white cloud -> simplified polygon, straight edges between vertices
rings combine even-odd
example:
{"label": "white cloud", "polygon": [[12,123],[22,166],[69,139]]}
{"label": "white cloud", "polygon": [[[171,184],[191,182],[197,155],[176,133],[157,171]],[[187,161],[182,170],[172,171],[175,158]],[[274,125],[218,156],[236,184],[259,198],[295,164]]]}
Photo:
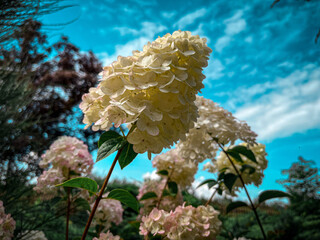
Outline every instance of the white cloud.
{"label": "white cloud", "polygon": [[246,29],[246,21],[242,18],[243,12],[242,10],[238,10],[231,18],[225,20],[224,23],[226,24],[225,33],[230,36],[236,35]]}
{"label": "white cloud", "polygon": [[187,26],[193,23],[197,19],[204,16],[207,12],[207,9],[205,8],[201,8],[191,13],[186,15],[179,20],[178,21],[175,25],[174,23],[174,27],[177,27],[182,30],[183,29]]}
{"label": "white cloud", "polygon": [[200,198],[209,199],[211,195],[214,190],[212,188],[211,190],[209,189],[207,184],[202,186],[198,188],[197,187],[206,179],[202,176],[201,176],[192,183],[191,189],[189,189],[189,193],[193,194],[198,198]]}
{"label": "white cloud", "polygon": [[219,38],[216,43],[215,46],[215,48],[217,52],[221,52],[226,46],[228,46],[231,41],[233,36],[236,35],[245,30],[246,26],[246,22],[245,19],[242,18],[243,12],[242,10],[238,10],[231,18],[226,19],[224,22],[225,26],[226,26],[224,31],[225,33],[225,35]]}
{"label": "white cloud", "polygon": [[153,171],[150,173],[151,172],[147,172],[142,176],[144,180],[148,179],[153,180],[160,180],[160,176],[156,173],[157,171],[155,170]]}
{"label": "white cloud", "polygon": [[258,84],[246,89],[237,89],[237,97],[241,96],[249,102],[239,108],[235,114],[239,119],[247,121],[258,134],[260,140],[272,140],[276,138],[289,136],[295,133],[301,133],[311,129],[320,128],[320,96],[319,92],[320,88],[320,68],[313,65],[308,65],[300,70],[296,70],[285,78],[277,78],[273,83],[267,82],[263,84]]}
{"label": "white cloud", "polygon": [[144,22],[140,25],[142,25],[141,29],[135,30],[137,29],[131,29],[124,27],[118,27],[114,29],[119,31],[121,35],[131,34],[132,35],[138,36],[138,37],[122,45],[116,45],[115,47],[115,51],[111,56],[107,53],[101,53],[97,54],[100,59],[102,59],[104,65],[108,65],[112,63],[113,61],[117,60],[117,56],[127,56],[132,55],[132,51],[135,50],[142,50],[143,46],[149,41],[153,41],[155,37],[156,34],[161,32],[165,30],[166,28],[165,26],[161,25],[151,22]]}
{"label": "white cloud", "polygon": [[208,63],[208,66],[205,68],[204,73],[206,75],[206,79],[204,81],[205,84],[208,84],[209,87],[211,87],[210,80],[215,80],[220,78],[224,76],[225,75],[223,72],[225,68],[225,67],[221,62],[220,60],[213,58],[211,58]]}
{"label": "white cloud", "polygon": [[164,18],[169,19],[173,18],[177,13],[176,11],[170,11],[172,12],[166,11],[165,12],[161,12],[161,14]]}

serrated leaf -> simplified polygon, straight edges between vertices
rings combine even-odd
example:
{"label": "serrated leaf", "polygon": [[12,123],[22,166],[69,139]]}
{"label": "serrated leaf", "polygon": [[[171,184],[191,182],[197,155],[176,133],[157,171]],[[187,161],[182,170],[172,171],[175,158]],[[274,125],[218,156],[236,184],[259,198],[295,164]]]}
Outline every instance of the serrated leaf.
{"label": "serrated leaf", "polygon": [[208,187],[209,189],[216,185],[218,182],[214,179],[209,179],[202,182],[202,183],[197,186],[197,188],[198,188],[206,184],[208,184]]}
{"label": "serrated leaf", "polygon": [[91,195],[96,193],[98,189],[98,184],[93,180],[89,178],[84,177],[80,177],[78,178],[74,178],[67,181],[61,184],[56,185],[56,187],[60,186],[65,187],[71,187],[83,189],[87,190],[89,193]]}
{"label": "serrated leaf", "polygon": [[100,137],[98,141],[98,147],[100,148],[101,145],[106,141],[113,138],[118,138],[118,137],[122,138],[122,136],[118,133],[114,131],[110,130],[108,131],[103,133]]}
{"label": "serrated leaf", "polygon": [[165,176],[168,176],[168,171],[166,170],[161,170],[157,172],[157,174]]}
{"label": "serrated leaf", "polygon": [[256,163],[257,163],[257,162],[256,158],[254,154],[251,150],[244,146],[236,146],[231,149],[231,151],[232,151],[236,152],[245,156],[252,161]]}
{"label": "serrated leaf", "polygon": [[249,169],[249,174],[250,174],[254,173],[256,169],[252,166],[247,164],[246,164],[242,165],[242,166],[240,170],[242,174],[246,169]]}
{"label": "serrated leaf", "polygon": [[126,142],[120,154],[118,161],[121,168],[122,169],[131,163],[137,155],[137,154],[133,149],[133,145],[127,142]]}
{"label": "serrated leaf", "polygon": [[261,203],[267,200],[275,198],[290,197],[290,195],[289,194],[282,191],[276,190],[266,190],[259,194],[258,200],[260,204]]}
{"label": "serrated leaf", "polygon": [[111,138],[105,139],[105,140],[98,149],[97,158],[96,162],[97,162],[109,156],[109,155],[123,147],[126,142],[126,141],[123,137],[118,134],[117,134],[118,136]]}
{"label": "serrated leaf", "polygon": [[140,201],[152,198],[157,198],[157,194],[154,192],[149,192],[145,193],[141,198]]}
{"label": "serrated leaf", "polygon": [[91,210],[90,205],[87,200],[86,200],[82,198],[77,198],[74,202],[77,207],[81,207],[82,209],[90,211]]}
{"label": "serrated leaf", "polygon": [[238,177],[238,176],[231,173],[227,173],[229,174],[225,174],[223,180],[224,178],[224,183],[231,193],[232,189],[232,188],[234,184]]}
{"label": "serrated leaf", "polygon": [[114,189],[108,194],[107,198],[111,199],[115,199],[126,205],[131,208],[137,212],[138,212],[139,208],[139,203],[135,197],[130,193],[126,190],[122,189]]}
{"label": "serrated leaf", "polygon": [[226,211],[228,213],[233,210],[240,207],[249,207],[245,202],[239,201],[235,201],[237,202],[232,202],[227,206]]}
{"label": "serrated leaf", "polygon": [[168,183],[168,187],[171,193],[173,194],[177,194],[178,190],[178,186],[176,182],[171,181],[169,182]]}

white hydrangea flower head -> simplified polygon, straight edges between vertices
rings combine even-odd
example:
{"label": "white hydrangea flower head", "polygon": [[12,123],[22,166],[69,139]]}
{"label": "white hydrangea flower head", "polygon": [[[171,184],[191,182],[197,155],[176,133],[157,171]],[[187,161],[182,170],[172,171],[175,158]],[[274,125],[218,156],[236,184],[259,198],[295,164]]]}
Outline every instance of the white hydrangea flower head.
{"label": "white hydrangea flower head", "polygon": [[22,234],[23,238],[22,236],[21,240],[47,240],[46,236],[45,235],[42,231],[33,230],[31,231],[27,231]]}
{"label": "white hydrangea flower head", "polygon": [[180,156],[178,151],[176,150],[178,149],[172,149],[167,152],[156,156],[153,160],[152,163],[153,163],[153,167],[157,168],[158,171],[164,170],[168,171],[168,177],[171,179],[169,180],[175,182],[182,188],[184,188],[191,185],[194,180],[194,176],[196,173],[198,169],[198,165],[196,162],[192,161],[187,161]]}
{"label": "white hydrangea flower head", "polygon": [[120,240],[120,236],[116,235],[115,236],[109,231],[106,233],[101,233],[99,236],[99,238],[96,238],[96,237],[91,240]]}
{"label": "white hydrangea flower head", "polygon": [[[92,226],[100,225],[104,227],[102,231],[109,229],[111,226],[112,221],[114,224],[119,225],[123,220],[122,216],[123,214],[124,209],[123,209],[121,204],[120,201],[113,199],[102,199],[99,204],[98,206],[92,222]],[[109,195],[107,193],[103,195],[103,198],[105,198]],[[90,207],[93,208],[94,204],[93,202]]]}
{"label": "white hydrangea flower head", "polygon": [[212,137],[207,133],[205,128],[192,128],[188,133],[186,137],[186,140],[182,141],[179,142],[176,146],[178,151],[182,158],[186,159],[200,163],[207,159],[214,159],[216,155],[216,153],[218,149],[218,145],[213,141],[212,142]]}
{"label": "white hydrangea flower head", "polygon": [[[245,184],[253,184],[258,187],[262,182],[264,175],[263,171],[267,168],[268,162],[266,158],[267,154],[265,150],[265,144],[260,144],[250,145],[246,143],[241,143],[238,145],[244,146],[251,150],[254,154],[258,163],[254,162],[242,155],[241,156],[243,163],[240,163],[230,156],[229,156],[239,172],[243,165],[249,165],[254,167],[255,171],[250,174],[250,169],[246,169],[241,175],[243,179]],[[225,173],[231,173],[237,175],[235,170],[224,152],[220,152],[220,154],[217,159],[214,163],[209,163],[205,165],[204,169],[214,173],[219,172],[225,169]],[[235,183],[233,187],[231,195],[235,195],[235,192],[239,191],[240,188],[243,188],[242,184],[239,178],[238,178]],[[226,193],[230,193],[224,185],[223,185]]]}
{"label": "white hydrangea flower head", "polygon": [[[141,187],[139,189],[139,193],[137,197],[139,201],[145,193],[149,192],[153,192],[158,196],[155,198],[151,198],[140,201],[143,205],[144,206],[140,208],[140,213],[137,219],[141,219],[141,217],[149,214],[157,204],[160,198],[166,184],[166,179],[161,179],[163,180],[149,180],[145,181]],[[183,203],[183,197],[180,189],[179,189],[177,194],[174,196],[167,195],[162,197],[160,204],[158,208],[158,209],[168,211],[174,210],[175,208]]]}
{"label": "white hydrangea flower head", "polygon": [[90,174],[93,166],[93,160],[91,155],[88,150],[88,146],[78,139],[74,137],[63,136],[63,137],[58,138],[42,156],[42,159],[38,165],[42,168],[46,168],[50,167],[49,170],[43,172],[41,176],[38,177],[37,184],[34,188],[36,192],[40,193],[40,197],[44,200],[48,200],[56,196],[60,193],[62,193],[62,188],[55,187],[55,185],[62,183],[69,179],[80,176],[86,176]]}
{"label": "white hydrangea flower head", "polygon": [[229,144],[234,144],[236,140],[241,140],[250,144],[254,144],[256,141],[257,134],[252,131],[245,121],[240,121],[234,117],[231,113],[221,107],[210,99],[206,99],[200,96],[197,96],[196,104],[199,110],[199,116],[195,125],[195,128],[200,129],[204,128],[209,135],[213,138],[217,139],[219,143],[224,145]]}
{"label": "white hydrangea flower head", "polygon": [[143,217],[140,226],[140,234],[146,236],[150,233],[154,235],[159,235],[163,237],[163,239],[175,240],[196,239],[215,239],[219,232],[222,224],[218,217],[219,212],[215,210],[212,206],[200,206],[196,208],[192,206],[186,206],[183,204],[182,206],[178,206],[175,210],[169,213],[163,210],[159,210],[155,208],[148,217]]}
{"label": "white hydrangea flower head", "polygon": [[5,211],[5,209],[1,200],[0,202],[0,239],[3,240],[11,240],[13,236],[16,225],[16,223],[10,214],[6,214]]}
{"label": "white hydrangea flower head", "polygon": [[84,122],[88,127],[93,124],[92,130],[107,130],[113,125],[117,127],[124,123],[132,123],[135,128],[128,136],[128,141],[134,145],[134,151],[138,153],[160,153],[162,149],[170,146],[175,142],[185,137],[186,132],[192,127],[197,117],[197,109],[194,102],[197,94],[203,86],[202,82],[205,77],[202,73],[203,68],[208,65],[208,57],[212,51],[206,44],[206,39],[191,35],[191,32],[177,31],[172,34],[167,34],[144,46],[143,51],[134,51],[133,56],[121,57],[110,65],[104,68],[102,80],[97,87],[90,89],[89,93],[84,95],[80,107],[84,114]]}

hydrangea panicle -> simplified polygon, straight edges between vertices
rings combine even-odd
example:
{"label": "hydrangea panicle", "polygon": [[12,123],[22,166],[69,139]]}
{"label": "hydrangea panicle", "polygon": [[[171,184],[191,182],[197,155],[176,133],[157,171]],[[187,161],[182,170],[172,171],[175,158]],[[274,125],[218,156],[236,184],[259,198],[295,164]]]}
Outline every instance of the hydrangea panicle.
{"label": "hydrangea panicle", "polygon": [[140,225],[140,234],[146,236],[150,233],[154,235],[159,235],[163,237],[163,239],[175,240],[194,239],[215,239],[219,232],[221,225],[221,223],[218,217],[219,212],[215,210],[212,206],[200,206],[196,208],[192,206],[187,206],[186,207],[184,203],[182,206],[178,206],[175,210],[169,213],[163,210],[159,210],[155,207],[149,215],[142,218],[142,222]]}
{"label": "hydrangea panicle", "polygon": [[46,236],[45,235],[42,231],[33,230],[31,231],[30,231],[22,233],[23,238],[22,236],[21,240],[47,240]]}
{"label": "hydrangea panicle", "polygon": [[[112,222],[117,225],[119,225],[123,220],[122,215],[124,210],[121,205],[120,201],[112,199],[102,199],[99,204],[96,211],[92,224],[92,226],[100,225],[104,227],[103,230],[106,230],[110,228]],[[109,195],[107,193],[102,196],[105,198]],[[91,209],[94,205],[94,203],[91,203]]]}
{"label": "hydrangea panicle", "polygon": [[115,236],[109,231],[106,233],[101,233],[99,237],[100,238],[96,238],[96,237],[91,240],[120,240],[120,236],[115,235]]}
{"label": "hydrangea panicle", "polygon": [[10,214],[5,214],[5,209],[1,200],[0,202],[0,239],[3,240],[11,240],[13,236],[14,231],[16,226],[16,223]]}
{"label": "hydrangea panicle", "polygon": [[143,51],[133,51],[133,56],[120,57],[109,66],[104,68],[102,80],[96,88],[90,89],[88,94],[84,94],[80,107],[84,114],[84,122],[88,127],[92,125],[93,130],[107,130],[114,124],[115,128],[124,123],[132,123],[137,127],[128,135],[128,141],[134,145],[134,151],[138,153],[160,153],[163,148],[171,146],[175,142],[184,138],[187,131],[192,128],[197,116],[197,109],[194,102],[197,94],[203,86],[202,82],[205,77],[202,73],[202,69],[207,66],[209,54],[213,51],[206,44],[206,39],[191,35],[191,32],[177,31],[172,34],[167,34],[144,46]]}
{"label": "hydrangea panicle", "polygon": [[191,185],[194,180],[194,176],[196,173],[198,169],[197,163],[196,162],[183,159],[178,153],[177,149],[172,149],[168,151],[168,152],[160,154],[155,157],[152,162],[154,167],[159,171],[163,170],[167,170],[170,181],[173,181],[177,183],[180,187],[184,188]]}
{"label": "hydrangea panicle", "polygon": [[42,156],[42,159],[39,164],[41,168],[46,168],[50,167],[49,170],[44,171],[41,176],[38,177],[37,185],[33,188],[36,192],[41,193],[40,197],[44,200],[48,200],[56,196],[56,195],[63,190],[54,186],[61,183],[67,180],[79,176],[86,176],[90,174],[93,166],[93,162],[92,157],[88,150],[88,146],[78,139],[74,137],[63,136],[63,137],[58,138]]}
{"label": "hydrangea panicle", "polygon": [[234,144],[235,141],[239,139],[250,144],[254,144],[257,136],[244,121],[240,121],[234,117],[231,113],[221,107],[210,99],[206,99],[200,96],[197,96],[196,102],[199,112],[199,116],[194,128],[190,130],[186,137],[186,139],[179,142],[177,146],[179,153],[183,158],[190,158],[198,162],[202,162],[206,159],[214,159],[218,147],[216,143],[213,139],[224,145],[229,144]]}

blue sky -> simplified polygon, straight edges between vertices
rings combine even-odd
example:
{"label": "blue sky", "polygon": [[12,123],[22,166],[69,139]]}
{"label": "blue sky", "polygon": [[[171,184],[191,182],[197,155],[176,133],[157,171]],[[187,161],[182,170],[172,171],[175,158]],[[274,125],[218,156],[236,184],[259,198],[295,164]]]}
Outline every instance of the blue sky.
{"label": "blue sky", "polygon": [[[158,1],[154,0],[122,1],[100,1],[96,0],[80,1],[66,1],[65,4],[72,3],[76,6],[45,17],[42,22],[49,25],[74,21],[57,30],[49,31],[50,41],[55,41],[62,34],[66,35],[83,51],[92,50],[106,66],[119,55],[126,56],[131,55],[132,50],[141,50],[144,44],[158,37],[179,29],[190,31],[208,39],[208,44],[213,50],[208,66],[204,71],[206,75],[205,86],[201,95],[218,103],[240,119],[246,121],[259,136],[258,141],[265,144],[268,155],[269,164],[260,190],[250,186],[250,190],[256,194],[261,190],[283,188],[274,181],[281,178],[281,170],[289,168],[292,162],[296,161],[299,156],[316,161],[318,166],[320,162],[320,65],[319,55],[320,51],[320,41],[315,45],[315,37],[320,27],[320,2],[307,2],[300,0],[282,0],[271,9],[272,0],[256,1],[184,1]],[[117,167],[112,177],[142,180],[142,176],[146,171],[153,172],[151,164],[143,154],[122,171]],[[112,157],[96,164],[95,171],[100,174],[106,174],[111,162]],[[197,180],[210,177],[208,173],[200,172],[196,175]]]}

